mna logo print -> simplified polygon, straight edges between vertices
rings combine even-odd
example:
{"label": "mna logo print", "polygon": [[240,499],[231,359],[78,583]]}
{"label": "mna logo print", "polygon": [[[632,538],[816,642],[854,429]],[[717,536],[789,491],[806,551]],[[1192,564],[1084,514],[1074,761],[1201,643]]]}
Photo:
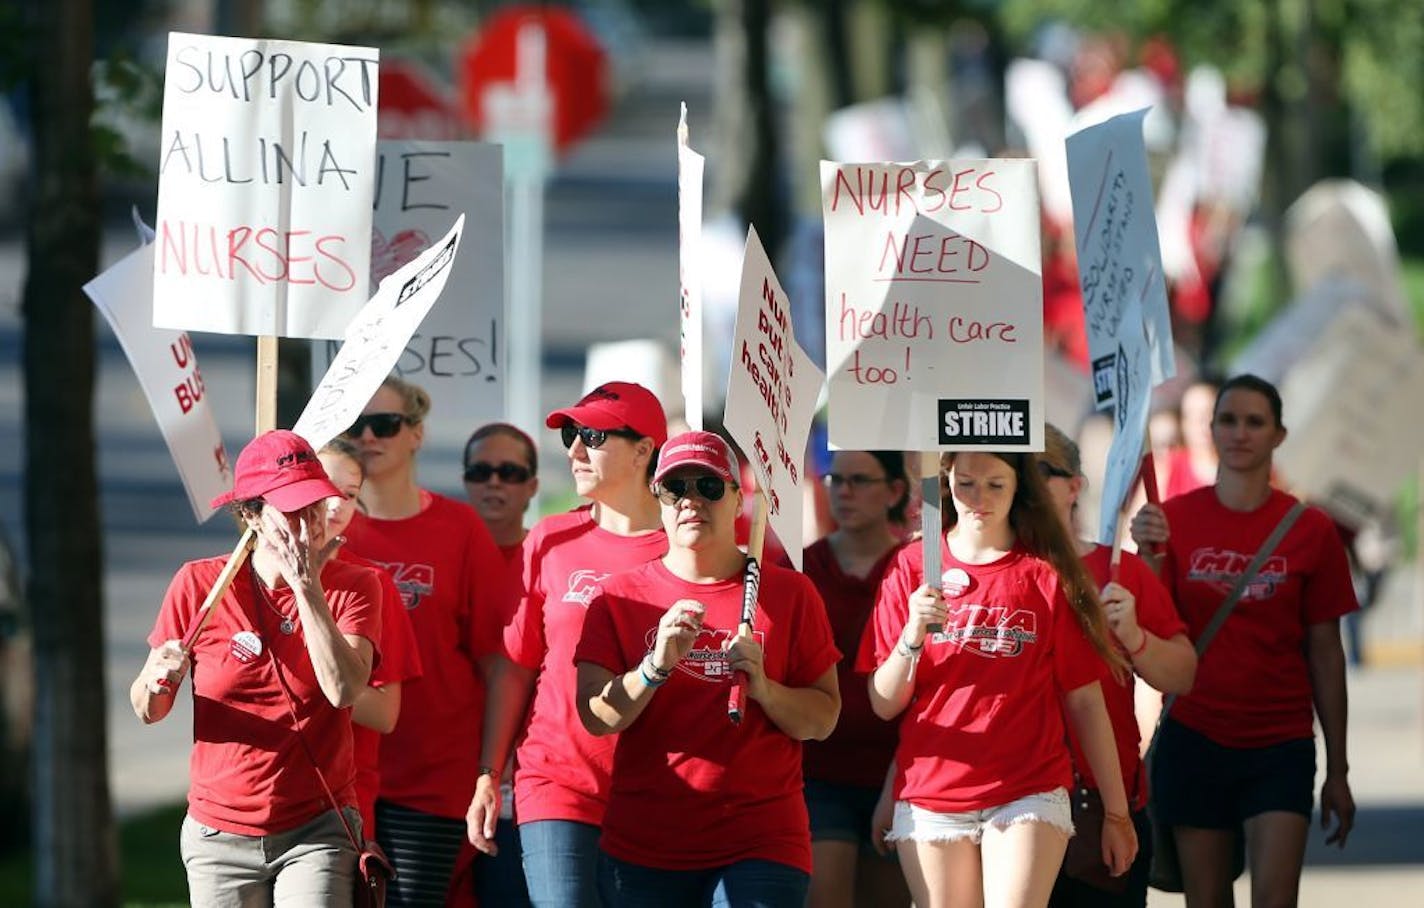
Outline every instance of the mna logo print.
{"label": "mna logo print", "polygon": [[566,603],[575,603],[587,608],[596,594],[599,584],[611,574],[607,572],[601,572],[588,569],[579,569],[570,573],[568,580],[568,591],[562,596],[562,601]]}
{"label": "mna logo print", "polygon": [[965,604],[950,611],[944,630],[934,636],[935,642],[947,642],[965,651],[988,658],[1020,656],[1024,651],[1026,646],[1037,642],[1036,615],[1032,610],[974,604]]}

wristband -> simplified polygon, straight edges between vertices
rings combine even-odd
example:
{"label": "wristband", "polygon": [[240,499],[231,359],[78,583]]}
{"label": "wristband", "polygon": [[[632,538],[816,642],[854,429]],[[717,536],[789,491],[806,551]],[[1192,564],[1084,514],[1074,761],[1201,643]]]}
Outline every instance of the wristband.
{"label": "wristband", "polygon": [[1117,814],[1104,809],[1104,820],[1115,824],[1131,826],[1134,825],[1129,814]]}
{"label": "wristband", "polygon": [[477,779],[481,776],[489,775],[496,786],[501,783],[501,774],[499,770],[489,766],[480,766],[477,775]]}
{"label": "wristband", "polygon": [[652,651],[648,651],[645,655],[640,666],[644,673],[664,682],[669,679],[672,671],[661,669],[654,663]]}
{"label": "wristband", "polygon": [[1128,653],[1130,659],[1135,659],[1144,653],[1149,643],[1149,636],[1147,631],[1143,628],[1139,628],[1142,635],[1141,643],[1134,649]]}
{"label": "wristband", "polygon": [[911,646],[904,641],[902,636],[897,642],[896,651],[908,659],[915,659],[924,648],[923,642],[917,646]]}
{"label": "wristband", "polygon": [[656,688],[666,683],[667,678],[650,676],[647,666],[643,664],[648,660],[644,660],[644,663],[639,664],[638,671],[641,679],[645,686],[652,688]]}

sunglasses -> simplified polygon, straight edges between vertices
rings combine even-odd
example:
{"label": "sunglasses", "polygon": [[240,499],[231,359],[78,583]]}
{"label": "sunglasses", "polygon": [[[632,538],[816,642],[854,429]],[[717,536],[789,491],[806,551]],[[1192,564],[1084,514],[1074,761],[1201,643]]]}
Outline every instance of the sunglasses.
{"label": "sunglasses", "polygon": [[561,428],[561,439],[565,448],[571,448],[576,437],[582,440],[587,449],[596,449],[601,447],[609,437],[621,437],[631,439],[635,439],[640,437],[638,433],[626,429],[604,430],[578,425],[572,422],[565,422]]}
{"label": "sunglasses", "polygon": [[1070,479],[1074,478],[1074,474],[1071,471],[1060,468],[1046,461],[1040,460],[1037,463],[1037,467],[1040,474],[1045,480],[1053,478]]}
{"label": "sunglasses", "polygon": [[504,484],[521,484],[527,482],[531,477],[531,471],[525,467],[511,462],[502,462],[497,465],[480,461],[471,464],[465,468],[463,475],[464,481],[480,484],[488,482],[493,476],[497,476]]}
{"label": "sunglasses", "polygon": [[876,477],[860,473],[844,475],[832,473],[823,476],[823,483],[829,488],[834,490],[842,486],[848,486],[854,492],[877,483],[889,481],[888,477]]}
{"label": "sunglasses", "polygon": [[720,477],[709,475],[701,475],[694,478],[679,478],[665,479],[655,485],[655,496],[664,504],[670,506],[687,497],[695,489],[697,495],[710,502],[720,501],[726,493],[728,484]]}
{"label": "sunglasses", "polygon": [[359,438],[368,426],[375,438],[391,438],[398,434],[403,424],[409,421],[405,414],[391,412],[366,414],[359,416],[344,433],[348,437]]}

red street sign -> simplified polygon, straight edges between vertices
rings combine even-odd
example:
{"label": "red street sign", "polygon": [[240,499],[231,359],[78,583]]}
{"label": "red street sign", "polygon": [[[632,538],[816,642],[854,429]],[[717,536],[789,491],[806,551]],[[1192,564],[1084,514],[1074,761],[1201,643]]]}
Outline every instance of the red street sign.
{"label": "red street sign", "polygon": [[378,82],[378,139],[452,140],[466,138],[467,130],[457,104],[446,87],[424,67],[411,61],[387,58],[380,60]]}
{"label": "red street sign", "polygon": [[482,134],[488,127],[482,98],[492,86],[515,83],[518,33],[528,23],[542,24],[546,37],[546,80],[552,101],[553,146],[562,153],[593,130],[606,115],[608,104],[608,69],[604,50],[589,30],[573,13],[559,7],[503,6],[467,44],[461,54],[460,79],[464,114]]}

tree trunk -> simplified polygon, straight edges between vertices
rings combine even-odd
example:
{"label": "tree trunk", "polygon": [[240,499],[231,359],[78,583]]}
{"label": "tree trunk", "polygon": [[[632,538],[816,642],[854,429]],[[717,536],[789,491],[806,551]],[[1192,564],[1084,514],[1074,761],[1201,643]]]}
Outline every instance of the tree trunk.
{"label": "tree trunk", "polygon": [[26,444],[26,510],[30,571],[28,591],[35,647],[34,806],[35,906],[105,906],[118,904],[117,852],[107,780],[105,660],[101,600],[101,562],[92,417],[94,372],[92,308],[81,288],[97,272],[99,232],[95,161],[88,127],[92,111],[93,10],[86,0],[35,0],[30,5],[33,32],[30,82],[34,161],[28,239],[28,270],[23,295]]}
{"label": "tree trunk", "polygon": [[748,177],[737,197],[736,206],[744,221],[755,226],[765,249],[775,261],[787,231],[787,214],[783,189],[778,180],[780,165],[775,118],[768,78],[769,48],[770,0],[741,0],[741,18],[746,51],[743,70],[744,88],[749,117],[751,153]]}

